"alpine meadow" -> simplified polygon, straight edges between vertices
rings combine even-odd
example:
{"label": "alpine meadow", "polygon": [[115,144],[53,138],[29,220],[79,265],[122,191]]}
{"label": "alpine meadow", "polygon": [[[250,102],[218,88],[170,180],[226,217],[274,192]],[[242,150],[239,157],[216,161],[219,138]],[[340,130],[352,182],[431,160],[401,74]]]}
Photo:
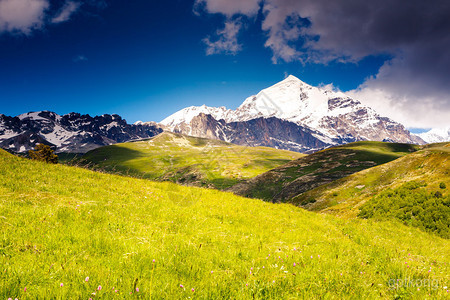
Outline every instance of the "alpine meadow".
{"label": "alpine meadow", "polygon": [[76,0],[0,0],[0,300],[103,300],[116,299],[293,300],[450,299],[450,0],[399,0],[379,1],[329,0],[173,0],[158,1]]}

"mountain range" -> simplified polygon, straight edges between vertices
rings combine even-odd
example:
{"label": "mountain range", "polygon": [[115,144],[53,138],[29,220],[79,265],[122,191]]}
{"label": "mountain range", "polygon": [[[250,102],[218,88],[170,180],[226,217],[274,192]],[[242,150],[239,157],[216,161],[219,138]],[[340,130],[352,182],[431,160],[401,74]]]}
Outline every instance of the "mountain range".
{"label": "mountain range", "polygon": [[352,142],[366,140],[424,144],[424,139],[411,134],[404,126],[386,117],[381,116],[369,107],[364,105],[341,92],[335,91],[326,87],[314,87],[291,75],[284,80],[246,99],[235,111],[222,107],[192,106],[179,111],[160,122],[170,131],[201,137],[218,139],[242,145],[255,146],[266,146],[301,152],[311,152],[331,146]]}
{"label": "mountain range", "polygon": [[163,131],[157,124],[149,123],[137,125],[128,123],[118,115],[105,115],[93,117],[89,115],[82,115],[78,113],[70,113],[62,116],[52,112],[44,111],[23,114],[15,117],[11,117],[0,114],[0,147],[10,151],[22,153],[34,148],[37,143],[41,143],[49,145],[56,149],[57,152],[66,152],[83,153],[96,148],[107,145],[155,136]]}
{"label": "mountain range", "polygon": [[185,108],[169,116],[159,123],[139,121],[131,125],[118,115],[105,115],[93,117],[76,113],[61,115],[48,111],[30,112],[15,117],[11,117],[0,114],[0,147],[15,152],[25,152],[33,148],[38,143],[44,143],[54,147],[59,152],[83,153],[101,146],[152,137],[166,130],[196,137],[214,139],[246,146],[263,146],[305,153],[310,153],[333,146],[358,141],[378,141],[421,144],[448,141],[450,137],[450,128],[435,129],[419,135],[412,134],[401,124],[379,114],[369,107],[341,92],[331,89],[326,86],[314,87],[291,75],[282,81],[247,98],[237,109],[233,110],[223,107],[193,106]]}

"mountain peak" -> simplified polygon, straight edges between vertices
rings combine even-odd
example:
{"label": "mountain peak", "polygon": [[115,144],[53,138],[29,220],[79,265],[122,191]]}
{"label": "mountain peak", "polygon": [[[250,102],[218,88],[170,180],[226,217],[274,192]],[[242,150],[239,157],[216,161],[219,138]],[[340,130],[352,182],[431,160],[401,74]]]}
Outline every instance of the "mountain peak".
{"label": "mountain peak", "polygon": [[45,110],[41,111],[35,111],[22,114],[18,115],[17,117],[21,120],[27,119],[34,120],[40,120],[55,119],[56,117],[60,117],[60,116],[53,112]]}
{"label": "mountain peak", "polygon": [[[224,132],[237,125],[259,119],[276,119],[289,122],[312,132],[313,137],[327,144],[337,144],[351,141],[364,140],[391,140],[399,142],[412,142],[410,133],[401,125],[379,115],[372,109],[351,98],[343,93],[335,90],[330,86],[315,87],[308,84],[293,75],[289,75],[283,80],[261,91],[257,94],[249,97],[235,110],[231,110],[224,107],[208,107],[204,105],[195,107],[189,107],[177,112],[160,122],[170,130],[196,136],[204,136],[213,134],[217,138],[226,140],[231,137],[224,137]],[[211,116],[217,121],[222,120],[226,123],[218,123],[213,126],[192,122],[195,117],[202,113]],[[233,133],[242,136],[246,133]],[[279,137],[274,136],[269,139],[278,139]]]}
{"label": "mountain peak", "polygon": [[301,81],[300,79],[293,75],[289,75],[282,81],[287,81],[292,80]]}
{"label": "mountain peak", "polygon": [[306,83],[297,77],[293,75],[288,75],[285,79],[281,81],[274,85],[275,86],[285,83],[286,83],[294,82],[301,85],[311,86],[310,85]]}

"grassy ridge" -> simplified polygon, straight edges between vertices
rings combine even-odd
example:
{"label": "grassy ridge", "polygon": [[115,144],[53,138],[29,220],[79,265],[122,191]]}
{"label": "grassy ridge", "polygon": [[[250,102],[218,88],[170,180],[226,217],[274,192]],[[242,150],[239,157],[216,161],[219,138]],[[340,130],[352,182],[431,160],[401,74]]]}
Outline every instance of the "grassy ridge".
{"label": "grassy ridge", "polygon": [[[421,150],[388,163],[362,171],[328,184],[309,191],[292,199],[293,203],[299,205],[306,205],[309,210],[321,211],[342,216],[354,217],[358,214],[360,206],[371,199],[375,196],[387,189],[395,189],[406,183],[413,181],[421,182],[427,184],[424,188],[427,193],[433,193],[440,190],[439,186],[442,181],[446,186],[450,186],[450,144],[445,145],[440,144],[436,145],[430,145]],[[442,190],[444,196],[448,195],[448,190]]]}
{"label": "grassy ridge", "polygon": [[[58,165],[49,165],[15,157],[0,150],[0,297],[27,299],[82,299],[139,298],[170,299],[189,298],[197,299],[250,298],[367,299],[386,298],[445,299],[448,295],[443,286],[448,286],[450,270],[449,262],[450,242],[397,223],[339,219],[333,216],[315,214],[287,204],[276,205],[261,201],[243,198],[214,190],[184,187],[169,183],[156,183],[144,180],[97,173],[83,169]],[[409,280],[423,284],[420,288],[411,284]]]}
{"label": "grassy ridge", "polygon": [[84,161],[108,171],[114,171],[153,180],[178,182],[182,184],[213,187],[219,189],[224,189],[245,179],[250,178],[305,155],[299,153],[263,147],[244,147],[216,140],[211,140],[166,132],[149,140],[129,143],[118,144],[96,149],[83,156]]}
{"label": "grassy ridge", "polygon": [[418,149],[417,145],[376,142],[369,142],[357,142],[331,148],[315,153],[288,163],[249,180],[232,187],[230,190],[239,195],[254,198],[262,199],[267,201],[280,202],[288,202],[294,197],[307,191],[365,169],[391,161],[408,154],[412,153]]}

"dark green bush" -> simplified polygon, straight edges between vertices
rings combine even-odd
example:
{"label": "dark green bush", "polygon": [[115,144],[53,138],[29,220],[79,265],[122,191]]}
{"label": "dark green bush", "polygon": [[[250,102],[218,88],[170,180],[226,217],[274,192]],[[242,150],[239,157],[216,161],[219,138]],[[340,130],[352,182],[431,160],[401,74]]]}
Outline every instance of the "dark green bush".
{"label": "dark green bush", "polygon": [[28,154],[31,159],[42,161],[49,163],[54,163],[54,164],[58,163],[58,157],[51,148],[50,146],[42,144],[37,144],[34,151],[32,150],[29,151]]}

